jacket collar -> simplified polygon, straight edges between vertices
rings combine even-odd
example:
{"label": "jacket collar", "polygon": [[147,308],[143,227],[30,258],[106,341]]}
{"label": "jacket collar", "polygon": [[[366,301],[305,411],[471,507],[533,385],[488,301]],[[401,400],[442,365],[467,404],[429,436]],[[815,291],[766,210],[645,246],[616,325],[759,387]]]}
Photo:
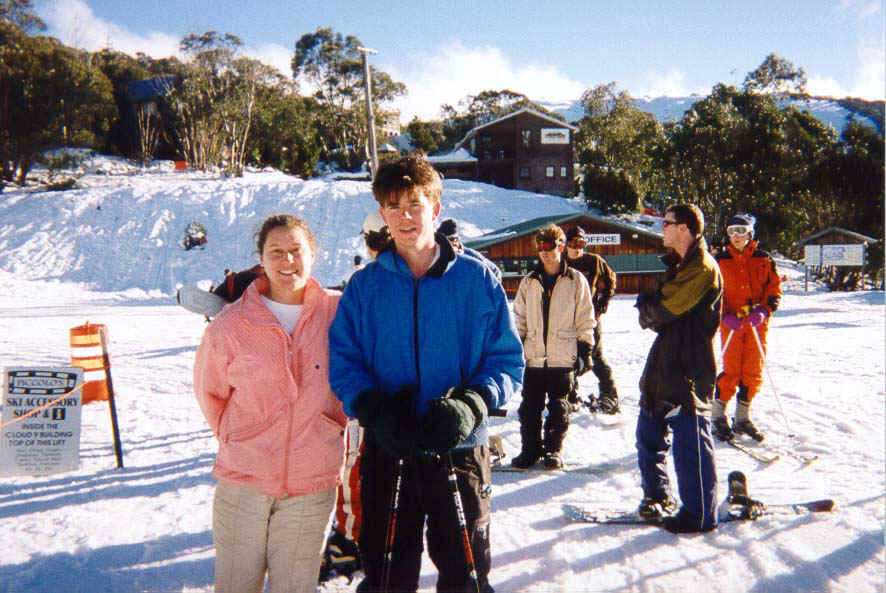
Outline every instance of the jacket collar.
{"label": "jacket collar", "polygon": [[728,245],[728,250],[734,259],[735,258],[747,257],[753,254],[756,250],[758,243],[755,239],[749,240],[744,249],[740,252],[734,248],[730,242]]}
{"label": "jacket collar", "polygon": [[703,237],[699,237],[696,241],[691,244],[682,259],[676,251],[670,250],[659,259],[670,269],[678,270],[686,265],[690,261],[698,257],[700,251],[708,249],[706,241]]}
{"label": "jacket collar", "polygon": [[[530,274],[533,277],[540,279],[545,273],[543,264],[539,259],[539,261],[533,270]],[[563,257],[561,258],[559,271],[557,273],[558,276],[566,276],[569,266],[567,262],[567,258],[564,253]]]}
{"label": "jacket collar", "polygon": [[[262,274],[249,285],[240,301],[244,313],[251,323],[260,326],[270,326],[279,325],[275,316],[267,307],[260,297],[269,295],[270,283],[266,276]],[[323,295],[323,289],[314,278],[310,277],[306,283],[304,295],[302,316],[305,317]]]}
{"label": "jacket collar", "polygon": [[[446,238],[439,233],[435,233],[435,240],[440,252],[439,256],[432,266],[425,274],[425,276],[436,278],[442,277],[454,264],[456,260],[456,255],[454,249]],[[376,260],[382,267],[392,272],[412,277],[412,273],[402,256],[398,254],[395,245],[379,255]]]}

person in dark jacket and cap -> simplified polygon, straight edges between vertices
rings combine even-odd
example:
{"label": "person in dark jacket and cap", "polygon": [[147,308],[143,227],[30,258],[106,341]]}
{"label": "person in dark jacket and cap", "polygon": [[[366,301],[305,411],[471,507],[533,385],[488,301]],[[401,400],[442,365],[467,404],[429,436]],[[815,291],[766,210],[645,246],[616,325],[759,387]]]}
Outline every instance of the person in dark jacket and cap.
{"label": "person in dark jacket and cap", "polygon": [[464,246],[460,240],[458,226],[457,222],[451,218],[447,218],[441,222],[437,229],[437,233],[443,235],[452,246],[456,253],[460,253],[478,260],[486,266],[500,282],[501,280],[501,270],[490,260],[481,253],[471,248]]}
{"label": "person in dark jacket and cap", "polygon": [[[581,227],[575,226],[566,230],[566,259],[569,266],[578,270],[586,277],[591,293],[596,324],[594,328],[594,340],[591,352],[592,370],[598,381],[599,391],[598,398],[591,397],[587,403],[590,408],[606,414],[616,414],[620,411],[618,395],[611,369],[603,354],[601,343],[602,331],[600,318],[607,310],[609,302],[615,291],[616,274],[600,255],[584,252],[587,245],[586,233]],[[576,408],[579,402],[578,385],[578,376],[584,369],[577,369],[576,379],[569,397],[570,404]]]}

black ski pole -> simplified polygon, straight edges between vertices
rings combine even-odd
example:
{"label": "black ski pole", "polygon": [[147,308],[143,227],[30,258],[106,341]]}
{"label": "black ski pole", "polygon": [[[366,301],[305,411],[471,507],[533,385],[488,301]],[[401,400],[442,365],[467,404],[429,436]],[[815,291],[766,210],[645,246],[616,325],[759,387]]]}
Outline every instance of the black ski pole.
{"label": "black ski pole", "polygon": [[402,481],[404,462],[404,458],[398,458],[396,462],[391,500],[386,531],[385,544],[382,571],[382,591],[388,593],[390,586],[393,550]]}
{"label": "black ski pole", "polygon": [[467,525],[461,496],[457,484],[457,478],[455,470],[451,451],[447,453],[447,460],[449,468],[448,480],[452,491],[453,499],[460,530],[461,532],[465,558],[468,570],[468,574],[474,586],[475,592],[480,593],[480,589],[477,571],[473,553],[470,541],[470,536]]}

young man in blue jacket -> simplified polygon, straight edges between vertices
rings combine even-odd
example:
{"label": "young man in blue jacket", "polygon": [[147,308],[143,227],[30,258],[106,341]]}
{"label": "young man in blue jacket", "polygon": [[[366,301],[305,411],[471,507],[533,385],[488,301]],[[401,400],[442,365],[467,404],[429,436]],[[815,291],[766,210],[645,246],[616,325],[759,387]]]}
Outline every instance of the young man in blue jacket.
{"label": "young man in blue jacket", "polygon": [[[522,350],[501,284],[481,261],[457,253],[433,227],[441,207],[442,183],[439,175],[423,157],[409,156],[381,166],[373,182],[373,191],[395,246],[353,275],[344,292],[330,332],[330,382],[349,416],[356,417],[366,429],[361,471],[361,496],[364,513],[359,545],[366,576],[357,591],[417,591],[426,523],[429,554],[439,572],[437,591],[493,591],[489,584],[490,469],[486,418],[490,409],[501,407],[521,385],[523,369]],[[463,537],[449,476],[453,468],[467,529],[467,544]]]}

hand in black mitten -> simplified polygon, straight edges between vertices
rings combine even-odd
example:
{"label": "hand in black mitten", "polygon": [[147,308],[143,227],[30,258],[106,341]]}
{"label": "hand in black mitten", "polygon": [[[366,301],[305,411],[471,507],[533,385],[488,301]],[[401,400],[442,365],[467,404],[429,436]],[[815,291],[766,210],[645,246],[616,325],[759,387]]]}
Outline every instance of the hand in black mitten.
{"label": "hand in black mitten", "polygon": [[488,411],[482,396],[471,388],[459,386],[452,388],[442,397],[431,402],[421,421],[420,427],[419,446],[424,450],[442,454],[454,448],[468,437],[487,417]]}
{"label": "hand in black mitten", "polygon": [[589,371],[592,366],[592,359],[591,354],[592,348],[590,344],[586,342],[580,341],[577,343],[578,357],[577,359],[578,367],[576,371],[577,376],[581,376]]}
{"label": "hand in black mitten", "polygon": [[416,444],[416,424],[413,412],[414,402],[413,403],[414,389],[405,385],[395,396],[385,398],[376,422],[372,428],[374,434],[378,442],[388,453],[397,458],[403,458],[408,457],[414,452]]}
{"label": "hand in black mitten", "polygon": [[366,428],[370,427],[375,423],[384,403],[386,396],[382,390],[376,388],[363,391],[358,395],[354,405],[355,417],[359,422],[360,426]]}

